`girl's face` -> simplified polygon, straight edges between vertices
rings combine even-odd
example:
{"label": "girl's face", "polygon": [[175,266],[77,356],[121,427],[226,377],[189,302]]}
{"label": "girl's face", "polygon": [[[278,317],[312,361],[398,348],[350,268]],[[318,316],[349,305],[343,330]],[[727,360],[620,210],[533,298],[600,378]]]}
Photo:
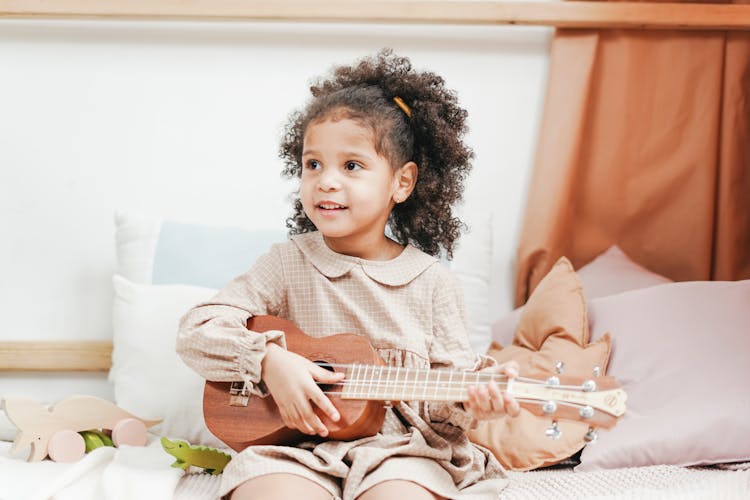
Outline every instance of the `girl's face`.
{"label": "girl's face", "polygon": [[410,162],[395,171],[387,159],[375,151],[371,130],[350,119],[316,121],[308,126],[304,137],[300,196],[305,213],[324,237],[326,242],[331,249],[338,252],[375,260],[392,257],[393,242],[384,235],[385,226],[395,201],[404,201],[411,191],[416,177],[416,165]]}

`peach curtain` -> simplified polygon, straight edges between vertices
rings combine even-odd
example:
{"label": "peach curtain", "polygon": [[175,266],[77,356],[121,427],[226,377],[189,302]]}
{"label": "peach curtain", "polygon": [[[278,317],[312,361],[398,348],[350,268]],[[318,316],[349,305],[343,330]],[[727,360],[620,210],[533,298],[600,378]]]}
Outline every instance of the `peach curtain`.
{"label": "peach curtain", "polygon": [[520,306],[559,256],[566,255],[578,268],[615,243],[641,265],[675,280],[733,280],[750,278],[750,32],[583,30],[558,30],[552,43],[547,92],[536,157],[518,249],[515,300]]}

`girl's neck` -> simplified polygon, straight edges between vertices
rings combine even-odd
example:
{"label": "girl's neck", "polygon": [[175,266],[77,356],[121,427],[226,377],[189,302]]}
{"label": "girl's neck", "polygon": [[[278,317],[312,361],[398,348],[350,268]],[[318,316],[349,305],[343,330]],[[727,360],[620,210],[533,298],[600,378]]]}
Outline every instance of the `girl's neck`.
{"label": "girl's neck", "polygon": [[323,239],[328,248],[337,253],[345,255],[373,261],[384,261],[391,260],[399,256],[405,248],[398,243],[383,235],[379,238],[358,239],[354,239],[350,237],[344,238],[336,238],[328,237],[324,235]]}

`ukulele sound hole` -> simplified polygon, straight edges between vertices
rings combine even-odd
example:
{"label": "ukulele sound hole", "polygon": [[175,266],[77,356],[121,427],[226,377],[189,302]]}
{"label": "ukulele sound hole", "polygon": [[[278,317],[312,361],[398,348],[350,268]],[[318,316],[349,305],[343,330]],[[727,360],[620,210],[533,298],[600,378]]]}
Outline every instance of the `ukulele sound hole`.
{"label": "ukulele sound hole", "polygon": [[[332,365],[327,362],[319,360],[314,361],[314,363],[319,366],[331,372],[336,372]],[[323,392],[327,392],[335,390],[336,386],[329,384],[319,384],[318,385]]]}

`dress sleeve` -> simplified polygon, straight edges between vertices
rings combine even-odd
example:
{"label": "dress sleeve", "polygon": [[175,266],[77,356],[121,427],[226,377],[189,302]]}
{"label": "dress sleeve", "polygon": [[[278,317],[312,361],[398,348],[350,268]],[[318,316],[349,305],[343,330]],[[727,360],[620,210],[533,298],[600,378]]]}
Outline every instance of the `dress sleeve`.
{"label": "dress sleeve", "polygon": [[177,352],[184,362],[206,380],[217,381],[244,381],[252,394],[264,396],[268,394],[261,380],[261,362],[266,352],[266,344],[271,341],[285,348],[284,332],[274,330],[261,333],[249,331],[246,327],[247,320],[252,316],[263,315],[282,315],[286,309],[284,275],[279,248],[275,245],[268,253],[260,257],[249,271],[237,277],[210,299],[193,307],[180,320],[176,344]]}
{"label": "dress sleeve", "polygon": [[[495,360],[487,356],[475,355],[471,349],[469,341],[463,292],[457,278],[446,270],[436,285],[433,302],[433,321],[434,327],[429,352],[431,369],[450,369],[476,371],[496,364]],[[430,422],[447,423],[469,430],[477,427],[477,420],[463,406],[461,402],[450,403],[430,402],[429,407]]]}

